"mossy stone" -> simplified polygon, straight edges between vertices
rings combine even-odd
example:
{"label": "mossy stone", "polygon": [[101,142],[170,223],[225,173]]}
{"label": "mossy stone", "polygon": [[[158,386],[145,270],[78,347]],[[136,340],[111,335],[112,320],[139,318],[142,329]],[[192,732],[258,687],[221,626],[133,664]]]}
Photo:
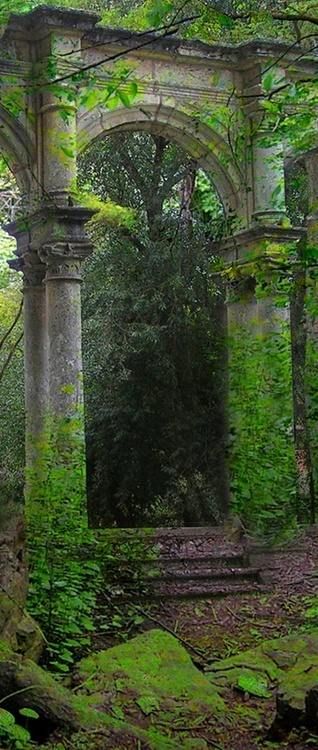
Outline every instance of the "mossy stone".
{"label": "mossy stone", "polygon": [[78,695],[84,694],[88,706],[105,709],[120,708],[131,715],[147,715],[155,727],[156,721],[170,729],[172,720],[191,724],[191,720],[199,715],[210,717],[224,712],[224,704],[216,689],[209,681],[193,664],[189,655],[179,642],[171,634],[155,629],[141,635],[122,645],[91,655],[80,662],[76,678],[79,688]]}

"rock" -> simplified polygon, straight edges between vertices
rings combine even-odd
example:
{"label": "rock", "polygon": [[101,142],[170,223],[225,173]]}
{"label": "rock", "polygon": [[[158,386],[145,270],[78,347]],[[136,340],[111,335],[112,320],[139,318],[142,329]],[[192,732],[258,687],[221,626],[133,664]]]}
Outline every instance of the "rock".
{"label": "rock", "polygon": [[306,723],[309,728],[313,731],[318,732],[318,681],[317,684],[309,690],[306,696],[305,702],[306,716]]}
{"label": "rock", "polygon": [[271,686],[275,685],[283,674],[281,669],[267,652],[267,647],[270,643],[272,652],[276,642],[272,641],[264,644],[256,648],[238,654],[232,657],[214,663],[208,668],[207,677],[211,683],[223,690],[230,688],[240,689],[241,682],[256,681],[263,685],[264,691]]}
{"label": "rock", "polygon": [[[271,737],[280,739],[283,735],[288,735],[292,728],[302,725],[308,724],[308,709],[305,707],[308,701],[307,694],[318,685],[318,634],[303,635],[298,641],[290,637],[289,641],[291,648],[295,652],[295,645],[299,646],[296,662],[283,676],[279,681],[279,685],[276,704],[277,710],[276,716],[270,733]],[[309,705],[313,707],[313,702],[309,700]]]}
{"label": "rock", "polygon": [[[264,699],[270,694],[267,690],[276,688],[276,715],[268,735],[270,739],[279,740],[287,736],[293,728],[305,725],[318,730],[318,631],[306,634],[297,634],[269,641],[265,641],[258,647],[236,655],[228,659],[217,662],[209,668],[208,677],[212,684],[224,691],[233,688],[239,689],[245,685],[252,685],[251,693]],[[253,693],[253,685],[257,686]]]}
{"label": "rock", "polygon": [[142,718],[142,726],[148,725],[151,731],[158,725],[162,733],[170,733],[171,726],[190,727],[201,715],[203,723],[205,719],[224,717],[224,703],[217,690],[209,681],[193,664],[189,655],[176,638],[163,631],[155,629],[142,634],[123,644],[110,649],[93,654],[83,659],[77,667],[75,684],[79,686],[76,692],[78,696],[83,695],[90,706],[109,713],[113,716],[135,718],[137,724]]}
{"label": "rock", "polygon": [[26,613],[19,621],[16,631],[17,650],[26,657],[36,662],[40,660],[45,646],[45,642],[43,634],[40,628],[31,616]]}

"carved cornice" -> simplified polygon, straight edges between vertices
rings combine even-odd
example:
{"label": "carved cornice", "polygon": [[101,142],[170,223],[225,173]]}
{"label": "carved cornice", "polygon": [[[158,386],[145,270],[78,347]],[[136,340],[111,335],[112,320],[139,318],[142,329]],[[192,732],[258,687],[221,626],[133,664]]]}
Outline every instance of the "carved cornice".
{"label": "carved cornice", "polygon": [[35,41],[47,35],[48,30],[52,29],[85,37],[85,42],[88,46],[105,44],[108,53],[122,49],[133,54],[136,48],[138,57],[174,58],[185,63],[192,62],[206,65],[209,61],[221,67],[246,69],[257,60],[261,61],[281,57],[285,66],[293,63],[296,70],[317,73],[317,58],[309,54],[298,45],[291,45],[285,41],[258,39],[246,41],[236,45],[219,43],[211,45],[197,40],[186,40],[176,36],[162,36],[157,33],[140,33],[123,29],[97,27],[101,15],[81,10],[40,6],[26,14],[12,14],[4,35],[4,41],[19,38]]}

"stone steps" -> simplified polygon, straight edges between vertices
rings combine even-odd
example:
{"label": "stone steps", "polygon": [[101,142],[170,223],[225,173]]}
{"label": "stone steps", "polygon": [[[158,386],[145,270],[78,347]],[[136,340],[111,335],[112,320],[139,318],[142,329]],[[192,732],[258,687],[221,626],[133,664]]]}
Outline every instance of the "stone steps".
{"label": "stone steps", "polygon": [[244,550],[242,546],[228,539],[224,533],[224,528],[209,528],[209,529],[198,527],[192,528],[188,527],[183,529],[175,529],[157,530],[155,533],[155,539],[160,558],[177,558],[210,557],[212,558],[244,556]]}
{"label": "stone steps", "polygon": [[254,581],[250,582],[245,581],[235,582],[228,582],[222,585],[221,581],[208,581],[204,582],[192,581],[177,582],[170,583],[161,582],[159,587],[150,592],[147,596],[147,598],[159,600],[174,599],[210,599],[236,595],[257,594],[264,593],[268,591],[267,587]]}
{"label": "stone steps", "polygon": [[248,567],[248,568],[223,569],[215,570],[212,568],[194,568],[186,570],[187,571],[177,570],[170,571],[160,574],[160,581],[183,581],[204,580],[240,580],[251,579],[259,582],[260,578],[259,577],[260,573],[259,568]]}
{"label": "stone steps", "polygon": [[[245,555],[238,554],[229,556],[227,555],[214,556],[199,555],[195,557],[180,557],[172,558],[160,556],[159,563],[160,570],[163,576],[167,572],[171,573],[176,572],[190,572],[196,569],[201,570],[205,568],[214,572],[231,571],[245,567],[248,561],[248,557]],[[253,567],[258,567],[257,565]]]}
{"label": "stone steps", "polygon": [[147,564],[145,568],[145,581],[147,588],[147,595],[149,599],[186,599],[211,598],[235,595],[258,593],[266,590],[261,581],[260,568],[256,565],[251,565],[243,545],[228,539],[223,528],[189,528],[157,530],[155,535],[158,554],[157,569],[155,573],[153,565],[150,572],[151,580],[147,575]]}
{"label": "stone steps", "polygon": [[[138,560],[134,558],[137,565],[140,597],[149,601],[161,599],[206,599],[234,595],[261,593],[268,590],[263,584],[260,567],[255,561],[251,563],[245,545],[230,540],[226,535],[223,528],[214,528],[188,527],[179,529],[158,529],[151,535],[145,535],[145,554],[138,548]],[[119,567],[122,572],[118,594],[119,598],[129,595],[135,597],[136,580],[130,578],[129,564],[125,572],[125,558],[118,554]]]}

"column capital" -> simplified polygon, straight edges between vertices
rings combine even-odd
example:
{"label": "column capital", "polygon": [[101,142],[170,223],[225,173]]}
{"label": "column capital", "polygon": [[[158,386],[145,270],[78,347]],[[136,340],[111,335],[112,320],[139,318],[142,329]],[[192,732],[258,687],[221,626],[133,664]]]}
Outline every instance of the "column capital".
{"label": "column capital", "polygon": [[81,281],[81,267],[83,262],[90,253],[92,249],[91,243],[87,240],[83,239],[82,241],[72,242],[59,240],[46,243],[42,246],[39,252],[39,256],[41,260],[46,266],[46,273],[45,280],[66,280]]}
{"label": "column capital", "polygon": [[37,211],[25,218],[23,225],[18,220],[6,226],[8,233],[16,238],[17,244],[16,254],[22,263],[17,270],[23,271],[27,285],[35,285],[51,279],[67,279],[80,280],[80,271],[82,263],[88,255],[92,252],[93,246],[85,231],[85,223],[94,215],[95,211],[78,206],[60,206],[49,203],[49,205],[41,205]]}
{"label": "column capital", "polygon": [[32,248],[32,246],[27,244],[22,249],[18,248],[17,257],[8,261],[9,267],[14,270],[23,273],[23,282],[24,290],[36,287],[41,287],[44,280],[46,268],[42,262],[36,250]]}

